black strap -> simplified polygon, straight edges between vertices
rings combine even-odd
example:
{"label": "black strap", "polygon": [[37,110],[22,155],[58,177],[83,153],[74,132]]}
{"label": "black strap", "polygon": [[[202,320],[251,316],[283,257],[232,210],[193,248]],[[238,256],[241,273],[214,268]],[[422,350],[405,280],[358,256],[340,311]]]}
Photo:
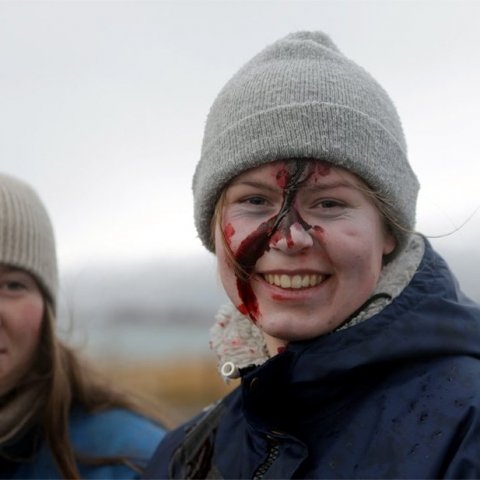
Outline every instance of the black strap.
{"label": "black strap", "polygon": [[221,418],[225,411],[226,407],[220,400],[218,403],[212,405],[199,420],[187,433],[185,438],[181,445],[174,451],[169,467],[169,478],[174,479],[222,479],[221,475],[212,463],[215,437],[215,433]]}

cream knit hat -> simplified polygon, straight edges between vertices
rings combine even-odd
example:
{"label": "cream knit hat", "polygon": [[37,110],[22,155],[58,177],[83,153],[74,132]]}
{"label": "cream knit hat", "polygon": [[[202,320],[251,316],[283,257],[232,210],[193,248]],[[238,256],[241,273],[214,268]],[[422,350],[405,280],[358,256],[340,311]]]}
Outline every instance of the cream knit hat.
{"label": "cream knit hat", "polygon": [[37,280],[55,305],[56,300],[58,277],[55,243],[53,229],[47,212],[42,202],[34,190],[24,182],[7,175],[0,174],[0,263],[5,264],[23,269],[34,275]]}
{"label": "cream knit hat", "polygon": [[344,56],[326,34],[319,32],[299,32],[291,34],[267,47],[242,67],[222,89],[212,106],[207,119],[200,161],[197,166],[193,180],[195,220],[198,233],[205,246],[213,251],[210,233],[210,225],[215,205],[221,192],[231,179],[246,170],[272,161],[299,158],[324,160],[355,173],[387,201],[400,228],[392,227],[397,240],[396,254],[404,246],[414,226],[417,195],[419,184],[407,160],[406,145],[399,118],[392,102],[384,90],[366,71]]}

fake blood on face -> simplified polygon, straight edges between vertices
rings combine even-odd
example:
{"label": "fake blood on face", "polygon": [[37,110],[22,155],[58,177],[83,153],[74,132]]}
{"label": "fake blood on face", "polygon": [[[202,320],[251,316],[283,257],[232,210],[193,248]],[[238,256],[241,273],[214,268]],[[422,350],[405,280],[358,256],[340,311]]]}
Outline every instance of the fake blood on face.
{"label": "fake blood on face", "polygon": [[317,162],[315,165],[314,170],[315,173],[321,176],[326,176],[330,174],[331,170],[331,166],[327,164],[321,162]]}
{"label": "fake blood on face", "polygon": [[229,223],[225,226],[224,231],[224,236],[228,244],[230,245],[232,236],[234,235],[235,231],[235,230],[231,223]]}
{"label": "fake blood on face", "polygon": [[287,169],[283,167],[277,171],[277,172],[275,176],[277,184],[281,189],[285,189],[288,183],[289,177],[289,173]]}
{"label": "fake blood on face", "polygon": [[235,255],[235,259],[242,268],[247,278],[237,276],[237,287],[240,298],[243,303],[238,307],[241,313],[249,316],[255,322],[257,321],[259,312],[257,299],[250,284],[250,276],[254,269],[256,262],[268,248],[272,231],[277,216],[274,216],[267,221],[261,224],[255,231],[242,241]]}
{"label": "fake blood on face", "polygon": [[312,231],[313,235],[321,244],[324,243],[324,230],[321,226],[317,225],[315,225],[312,227]]}
{"label": "fake blood on face", "polygon": [[282,219],[276,228],[275,231],[271,237],[271,242],[273,246],[281,240],[281,239],[285,238],[288,248],[294,248],[294,242],[292,236],[291,229],[294,224],[298,224],[307,231],[313,227],[307,223],[306,223],[296,209],[292,205],[289,210],[287,210]]}
{"label": "fake blood on face", "polygon": [[[313,174],[311,169],[305,178],[302,178],[307,163],[301,162],[295,162],[293,175],[287,168],[283,167],[278,170],[275,176],[278,185],[283,191],[283,202],[278,214],[263,223],[241,243],[235,255],[236,262],[241,266],[244,276],[237,275],[237,288],[242,304],[237,307],[241,313],[250,317],[254,323],[258,320],[259,312],[258,302],[250,282],[251,275],[259,258],[270,248],[270,243],[274,244],[283,238],[286,239],[288,248],[292,248],[294,244],[291,234],[291,228],[296,222],[307,231],[313,227],[306,223],[293,205],[297,190],[300,184],[306,181]],[[225,237],[229,240],[235,231],[229,223],[225,228]],[[330,168],[326,166],[317,172],[321,175],[327,175]]]}
{"label": "fake blood on face", "polygon": [[238,264],[242,266],[244,273],[247,274],[247,278],[241,278],[237,276],[237,288],[241,299],[243,303],[238,307],[240,312],[245,315],[249,315],[251,319],[255,322],[257,321],[259,312],[257,300],[249,281],[250,275],[253,271],[257,260],[270,248],[270,244],[275,244],[283,238],[286,238],[288,248],[292,248],[294,243],[291,237],[291,228],[294,223],[298,223],[306,230],[313,228],[303,220],[295,208],[291,208],[283,218],[279,225],[275,228],[278,216],[270,218],[267,222],[263,223],[250,235],[241,243],[235,257]]}

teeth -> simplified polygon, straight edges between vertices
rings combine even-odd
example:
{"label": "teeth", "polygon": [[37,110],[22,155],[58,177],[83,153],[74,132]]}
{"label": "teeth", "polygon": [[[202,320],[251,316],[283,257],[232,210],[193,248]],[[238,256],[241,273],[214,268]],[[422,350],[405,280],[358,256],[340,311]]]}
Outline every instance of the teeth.
{"label": "teeth", "polygon": [[296,289],[307,288],[312,287],[317,285],[324,279],[323,275],[314,274],[304,275],[300,275],[298,274],[294,275],[280,274],[282,275],[274,274],[267,274],[263,276],[269,284],[278,286],[285,289]]}
{"label": "teeth", "polygon": [[301,288],[302,284],[302,279],[300,275],[295,275],[291,280],[291,288],[295,288],[296,289]]}

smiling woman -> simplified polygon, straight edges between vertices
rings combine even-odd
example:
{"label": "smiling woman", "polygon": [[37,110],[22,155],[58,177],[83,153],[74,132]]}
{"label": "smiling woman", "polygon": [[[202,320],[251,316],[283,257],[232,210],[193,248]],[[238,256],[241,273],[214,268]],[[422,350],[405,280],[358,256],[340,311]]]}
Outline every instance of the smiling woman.
{"label": "smiling woman", "polygon": [[54,236],[49,217],[40,199],[30,187],[21,181],[5,175],[0,175],[0,478],[137,478],[164,432],[158,412],[141,404],[138,400],[107,385],[67,346],[56,336],[55,319],[57,287],[57,268]]}
{"label": "smiling woman", "polygon": [[465,297],[443,259],[414,228],[419,183],[407,159],[405,139],[395,107],[383,89],[369,74],[344,56],[325,33],[300,31],[274,42],[245,64],[223,88],[211,108],[206,125],[201,158],[193,179],[196,227],[205,247],[216,253],[220,277],[232,304],[221,308],[211,332],[211,345],[218,356],[221,375],[228,378],[241,377],[241,385],[225,398],[164,438],[147,471],[146,478],[480,478],[480,307]]}
{"label": "smiling woman", "polygon": [[45,307],[40,289],[32,276],[26,272],[15,268],[0,265],[0,356],[0,395],[3,395],[14,388],[31,368],[38,342]]}
{"label": "smiling woman", "polygon": [[[306,339],[326,333],[338,327],[369,298],[378,280],[385,256],[394,251],[395,243],[393,235],[384,227],[385,223],[371,199],[362,192],[367,188],[354,174],[323,162],[298,160],[287,162],[273,162],[248,171],[235,178],[225,191],[225,198],[215,231],[215,250],[218,258],[219,270],[225,290],[240,312],[246,313],[264,334],[270,354],[275,354],[277,348],[285,346],[289,341]],[[232,269],[231,258],[235,258],[237,269]],[[238,275],[239,270],[246,273],[246,277]],[[296,177],[295,183],[288,181]]]}

